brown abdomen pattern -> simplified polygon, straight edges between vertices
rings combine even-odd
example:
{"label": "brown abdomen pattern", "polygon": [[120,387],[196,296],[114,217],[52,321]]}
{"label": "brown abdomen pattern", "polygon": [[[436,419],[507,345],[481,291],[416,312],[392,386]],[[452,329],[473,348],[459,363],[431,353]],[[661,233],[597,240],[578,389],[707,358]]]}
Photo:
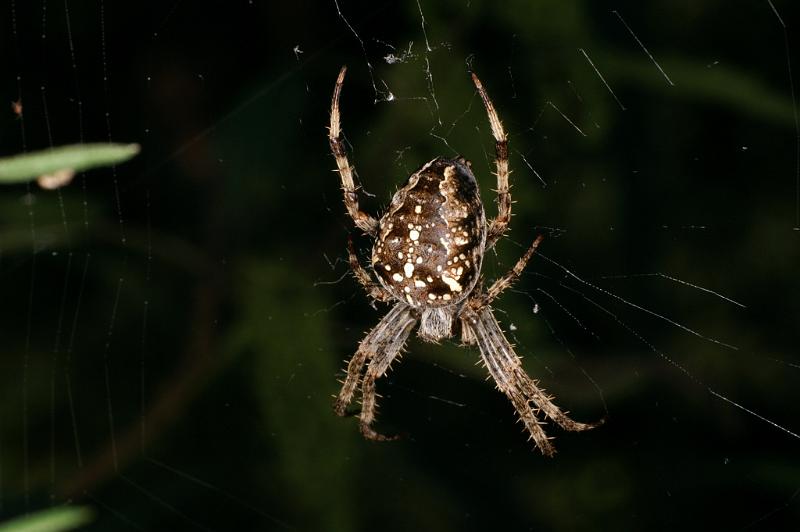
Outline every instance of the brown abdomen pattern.
{"label": "brown abdomen pattern", "polygon": [[454,304],[466,297],[477,282],[486,235],[485,217],[476,181],[466,160],[436,158],[411,175],[407,184],[396,193],[386,214],[380,221],[379,234],[373,249],[372,264],[383,285],[397,297],[416,307],[423,305],[433,306]]}

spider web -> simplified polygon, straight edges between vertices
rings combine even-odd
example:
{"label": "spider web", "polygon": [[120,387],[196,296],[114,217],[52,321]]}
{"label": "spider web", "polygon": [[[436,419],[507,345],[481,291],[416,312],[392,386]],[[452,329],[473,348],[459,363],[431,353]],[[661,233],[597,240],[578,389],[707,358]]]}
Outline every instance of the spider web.
{"label": "spider web", "polygon": [[[181,530],[284,529],[484,529],[502,522],[505,528],[701,528],[790,529],[800,520],[798,449],[797,265],[800,228],[800,132],[794,74],[797,7],[774,0],[676,3],[589,2],[500,4],[411,2],[362,5],[346,0],[281,5],[257,0],[209,7],[188,3],[12,2],[2,9],[3,94],[22,111],[6,110],[0,134],[3,155],[77,142],[139,141],[143,154],[123,166],[81,174],[67,187],[50,193],[32,185],[0,188],[0,279],[1,309],[0,517],[4,519],[67,503],[90,505],[97,514],[88,529]],[[486,382],[476,351],[453,344],[427,345],[414,339],[380,386],[379,429],[404,435],[402,441],[379,446],[362,440],[352,419],[334,418],[330,406],[344,362],[386,309],[374,309],[349,275],[345,249],[352,224],[345,214],[325,135],[333,81],[342,63],[350,67],[342,98],[342,123],[367,210],[378,214],[405,177],[437,154],[472,159],[489,214],[494,213],[492,134],[467,72],[479,73],[510,135],[514,215],[508,236],[485,258],[484,275],[489,281],[505,273],[538,233],[546,239],[520,281],[496,303],[496,313],[531,375],[581,422],[608,416],[602,429],[572,435],[547,424],[559,453],[553,461],[540,457],[514,420],[512,406]],[[364,260],[371,242],[353,234]]]}

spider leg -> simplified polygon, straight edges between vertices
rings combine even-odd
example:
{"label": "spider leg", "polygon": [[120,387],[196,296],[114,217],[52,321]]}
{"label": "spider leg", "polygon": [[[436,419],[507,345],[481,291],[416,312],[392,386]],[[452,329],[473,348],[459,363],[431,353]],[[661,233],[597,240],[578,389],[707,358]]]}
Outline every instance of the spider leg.
{"label": "spider leg", "polygon": [[478,344],[483,362],[497,386],[508,398],[512,403],[520,418],[536,445],[545,456],[551,456],[555,455],[555,449],[540,423],[527,397],[519,388],[512,374],[498,358],[493,345],[488,337],[488,333],[477,314],[466,317],[469,323]]}
{"label": "spider leg", "polygon": [[509,184],[508,138],[492,102],[476,74],[472,73],[472,79],[480,95],[486,110],[495,142],[495,148],[496,154],[495,159],[497,182],[497,191],[498,215],[490,222],[487,235],[486,248],[490,249],[505,232],[511,217],[511,207],[512,203]]}
{"label": "spider leg", "polygon": [[[535,414],[540,411],[566,430],[575,431],[589,430],[603,423],[605,420],[592,424],[577,422],[568,417],[535,382],[524,371],[521,361],[504,335],[489,306],[477,311],[468,310],[463,317],[465,325],[471,328],[476,339],[484,362],[499,389],[504,392],[511,401],[536,444],[544,455],[551,456],[556,452],[541,426]],[[531,402],[535,405],[536,410],[532,409]]]}
{"label": "spider leg", "polygon": [[364,349],[364,344],[369,336],[361,344],[356,352],[347,364],[347,375],[340,391],[334,403],[334,411],[339,416],[343,416],[347,415],[347,408],[351,401],[355,390],[358,384],[362,370],[368,356],[368,351]]}
{"label": "spider leg", "polygon": [[[367,360],[390,356],[387,366],[400,350],[416,320],[411,315],[409,307],[403,304],[398,304],[389,311],[384,317],[366,336],[359,345],[358,349],[348,363],[347,375],[334,405],[334,409],[337,415],[344,416],[356,390],[364,366]],[[374,366],[371,362],[370,367]]]}
{"label": "spider leg", "polygon": [[352,238],[348,236],[348,244],[349,262],[351,270],[356,278],[371,298],[378,301],[387,302],[393,299],[390,293],[381,285],[375,282],[368,272],[361,264],[355,251]]}
{"label": "spider leg", "polygon": [[347,66],[343,66],[338,76],[333,94],[330,119],[329,134],[329,143],[337,164],[337,169],[341,178],[345,205],[348,212],[357,227],[367,234],[375,236],[378,225],[378,220],[359,209],[358,197],[353,177],[353,168],[349,163],[341,136],[341,127],[339,101]]}
{"label": "spider leg", "polygon": [[527,263],[535,252],[543,239],[543,235],[539,235],[525,253],[508,273],[494,282],[485,293],[481,294],[472,304],[474,308],[478,309],[487,306],[500,295],[516,281],[522,273]]}
{"label": "spider leg", "polygon": [[382,339],[382,349],[372,357],[365,374],[362,386],[362,410],[360,416],[360,429],[364,437],[371,440],[382,441],[396,439],[396,437],[388,437],[377,432],[371,427],[376,415],[376,395],[375,386],[376,380],[384,375],[392,362],[401,351],[417,320],[411,313],[410,308],[402,304],[395,307],[403,307],[401,311],[394,317],[391,330]]}
{"label": "spider leg", "polygon": [[360,379],[363,368],[367,360],[375,356],[382,351],[387,338],[396,333],[397,319],[405,315],[407,311],[401,303],[391,309],[383,318],[366,336],[360,343],[358,349],[348,363],[346,378],[334,405],[334,409],[337,415],[342,416],[346,415],[346,409],[352,400],[353,395]]}

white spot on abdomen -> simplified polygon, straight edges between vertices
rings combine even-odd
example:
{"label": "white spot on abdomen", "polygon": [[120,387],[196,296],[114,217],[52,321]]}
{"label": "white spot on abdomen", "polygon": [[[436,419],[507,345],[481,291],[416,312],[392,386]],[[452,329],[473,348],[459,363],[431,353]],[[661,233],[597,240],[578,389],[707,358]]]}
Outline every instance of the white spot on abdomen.
{"label": "white spot on abdomen", "polygon": [[461,292],[463,288],[459,282],[451,277],[444,273],[441,277],[442,281],[447,284],[451,292],[455,291],[456,292]]}
{"label": "white spot on abdomen", "polygon": [[414,271],[414,265],[410,263],[405,263],[404,268],[405,276],[409,278],[411,277]]}

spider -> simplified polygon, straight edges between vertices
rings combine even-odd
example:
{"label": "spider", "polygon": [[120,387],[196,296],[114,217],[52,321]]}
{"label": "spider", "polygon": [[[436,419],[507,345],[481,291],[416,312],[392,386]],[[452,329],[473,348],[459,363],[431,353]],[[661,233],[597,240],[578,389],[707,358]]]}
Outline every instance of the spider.
{"label": "spider", "polygon": [[371,428],[376,416],[376,381],[385,374],[418,323],[418,337],[434,344],[459,334],[464,345],[478,345],[482,361],[499,389],[511,402],[535,444],[544,455],[552,456],[556,450],[541,426],[540,414],[569,431],[584,431],[598,426],[603,420],[590,424],[577,422],[568,417],[524,370],[520,359],[503,333],[492,311],[491,303],[518,278],[542,240],[541,234],[508,273],[484,289],[479,272],[485,251],[492,248],[506,231],[511,215],[507,137],[493,104],[478,77],[472,72],[472,80],[484,104],[495,141],[498,216],[487,222],[471,163],[463,157],[433,159],[411,175],[405,185],[395,193],[385,214],[379,220],[360,210],[353,174],[342,139],[339,101],[346,72],[343,65],[333,91],[328,140],[341,178],[345,206],[355,225],[374,240],[371,263],[377,281],[359,261],[351,239],[349,243],[349,264],[356,278],[373,300],[393,304],[392,308],[361,342],[347,365],[347,374],[334,406],[336,414],[344,416],[364,373],[361,389],[360,431],[369,440],[387,440],[397,438],[380,434]]}

